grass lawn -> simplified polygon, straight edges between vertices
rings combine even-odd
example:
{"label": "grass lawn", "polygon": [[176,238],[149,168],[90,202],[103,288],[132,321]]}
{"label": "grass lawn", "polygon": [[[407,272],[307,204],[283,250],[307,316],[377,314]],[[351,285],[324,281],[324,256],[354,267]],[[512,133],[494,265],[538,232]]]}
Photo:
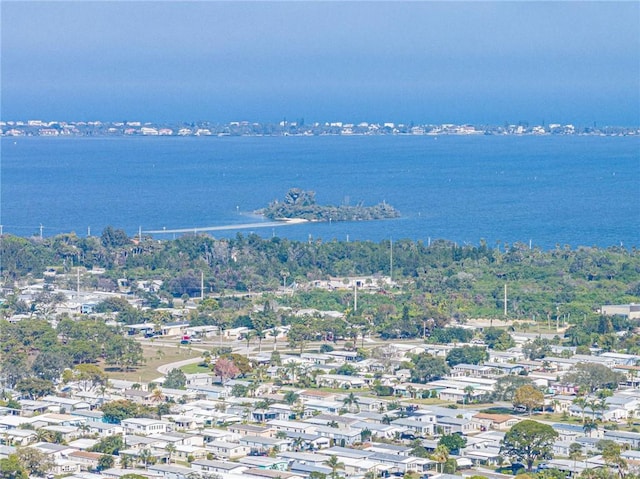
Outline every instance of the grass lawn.
{"label": "grass lawn", "polygon": [[163,345],[143,344],[143,351],[146,360],[145,364],[131,371],[120,371],[113,369],[107,368],[106,371],[110,379],[120,379],[134,381],[142,383],[147,383],[161,376],[157,369],[161,365],[187,359],[201,356],[201,352],[192,350],[184,347],[170,347]]}
{"label": "grass lawn", "polygon": [[179,369],[181,370],[186,374],[205,373],[209,373],[212,371],[207,367],[203,367],[196,363],[195,364],[191,364],[183,366]]}

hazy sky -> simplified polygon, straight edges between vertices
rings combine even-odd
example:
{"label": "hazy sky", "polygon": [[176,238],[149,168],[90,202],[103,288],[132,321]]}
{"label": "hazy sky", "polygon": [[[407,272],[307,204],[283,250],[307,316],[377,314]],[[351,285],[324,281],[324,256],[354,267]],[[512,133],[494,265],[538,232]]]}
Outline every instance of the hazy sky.
{"label": "hazy sky", "polygon": [[385,121],[427,123],[492,123],[512,122],[640,125],[640,2],[216,2],[212,1],[176,2],[42,2],[2,0],[1,5],[2,119],[90,120],[211,121],[303,119],[307,121]]}

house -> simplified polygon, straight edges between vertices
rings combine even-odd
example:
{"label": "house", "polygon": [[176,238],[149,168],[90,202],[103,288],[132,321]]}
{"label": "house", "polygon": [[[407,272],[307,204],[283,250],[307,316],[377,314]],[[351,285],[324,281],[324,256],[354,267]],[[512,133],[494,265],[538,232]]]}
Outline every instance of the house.
{"label": "house", "polygon": [[293,432],[302,433],[307,433],[311,434],[316,432],[317,426],[309,423],[297,421],[272,420],[267,423],[269,427],[271,427],[277,431]]}
{"label": "house", "polygon": [[247,457],[240,458],[238,462],[250,468],[269,469],[267,470],[286,471],[288,468],[288,461],[282,458],[274,458],[270,457],[258,456],[245,456]]}
{"label": "house", "polygon": [[230,393],[230,389],[225,386],[211,385],[206,386],[204,385],[192,385],[188,387],[187,391],[196,393],[205,397],[208,399],[214,400],[223,399],[228,397]]}
{"label": "house", "polygon": [[454,377],[477,377],[482,378],[495,376],[494,368],[486,365],[481,365],[460,363],[453,367],[448,377],[456,378]]}
{"label": "house", "polygon": [[316,381],[320,387],[326,387],[347,389],[351,389],[364,387],[366,383],[364,379],[355,376],[351,376],[332,374],[325,374],[317,377]]}
{"label": "house", "polygon": [[317,450],[330,447],[331,441],[329,438],[321,436],[317,434],[310,434],[291,432],[286,432],[287,437],[290,441],[294,449],[301,448],[305,450]]}
{"label": "house", "polygon": [[104,454],[92,452],[82,451],[74,451],[69,453],[66,457],[71,461],[77,462],[81,471],[90,471],[98,469],[100,459]]}
{"label": "house", "polygon": [[334,444],[338,444],[342,446],[351,445],[361,441],[361,436],[360,431],[348,429],[340,429],[327,426],[317,426],[316,433],[321,436],[333,440]]}
{"label": "house", "polygon": [[50,410],[55,407],[59,412],[69,412],[80,409],[89,410],[91,409],[91,404],[85,401],[66,398],[55,396],[46,396],[41,399],[42,402],[50,405]]}
{"label": "house", "polygon": [[228,431],[238,435],[239,436],[248,436],[271,437],[275,437],[275,429],[269,426],[265,426],[246,424],[237,424],[235,425],[231,425],[227,427]]}
{"label": "house", "polygon": [[569,442],[577,442],[578,439],[585,436],[584,428],[580,425],[576,424],[554,423],[552,426],[554,430],[558,433],[558,441]]}
{"label": "house", "polygon": [[233,462],[210,460],[201,459],[192,462],[190,467],[194,470],[216,474],[240,474],[249,467],[243,464]]}
{"label": "house", "polygon": [[90,422],[85,426],[89,429],[86,431],[90,434],[96,434],[100,437],[112,436],[119,435],[123,434],[124,429],[121,425],[115,424],[104,423],[94,422]]}
{"label": "house", "polygon": [[215,457],[229,460],[245,456],[252,450],[249,446],[223,441],[216,440],[206,443],[206,450],[215,455]]}
{"label": "house", "polygon": [[83,409],[78,409],[80,410],[75,410],[71,412],[71,416],[78,417],[84,420],[86,425],[94,422],[101,423],[103,422],[104,414],[102,411],[87,410]]}
{"label": "house", "polygon": [[260,453],[265,452],[267,453],[273,450],[283,451],[288,450],[291,442],[289,439],[281,439],[266,437],[248,435],[241,437],[238,441],[238,443],[249,447],[252,452]]}
{"label": "house", "polygon": [[601,308],[601,314],[609,316],[614,316],[616,315],[625,316],[629,319],[640,319],[640,305],[632,303],[631,304],[615,305],[603,305]]}
{"label": "house", "polygon": [[156,473],[160,478],[165,479],[185,479],[194,471],[190,468],[176,465],[160,464],[153,465],[149,465],[146,469],[150,472]]}
{"label": "house", "polygon": [[513,416],[501,414],[478,413],[473,416],[472,421],[477,424],[476,429],[485,430],[493,429],[502,430],[507,430],[520,421],[520,419]]}
{"label": "house", "polygon": [[171,422],[146,418],[129,418],[121,421],[121,424],[124,429],[125,434],[148,435],[167,432],[171,427]]}
{"label": "house", "polygon": [[630,445],[630,447],[635,449],[640,448],[640,433],[634,432],[621,431],[611,430],[604,430],[604,439],[610,439],[620,444],[626,444]]}
{"label": "house", "polygon": [[0,439],[1,442],[6,445],[17,446],[24,446],[36,442],[37,438],[37,434],[33,430],[23,429],[7,429],[3,430]]}
{"label": "house", "polygon": [[171,323],[162,324],[160,331],[163,336],[180,336],[185,335],[187,330],[189,326],[189,322],[173,322]]}
{"label": "house", "polygon": [[393,473],[402,473],[403,475],[407,473],[416,472],[421,474],[431,468],[435,461],[430,459],[417,457],[408,455],[399,455],[391,453],[375,452],[374,454],[368,457],[369,460],[381,463],[382,465],[389,466],[389,471]]}
{"label": "house", "polygon": [[442,433],[447,435],[457,433],[465,435],[476,431],[479,429],[478,425],[469,419],[453,417],[437,417],[437,429],[441,429]]}
{"label": "house", "polygon": [[49,426],[45,426],[38,429],[48,431],[59,438],[67,443],[71,441],[76,439],[82,435],[82,431],[78,427],[74,426],[68,426],[53,425]]}
{"label": "house", "polygon": [[421,421],[411,418],[400,418],[392,421],[391,424],[398,427],[403,428],[406,430],[412,431],[418,435],[422,436],[433,435],[435,431],[435,424]]}
{"label": "house", "polygon": [[304,479],[304,476],[295,473],[269,469],[259,468],[249,468],[243,472],[243,476],[248,478],[263,479]]}

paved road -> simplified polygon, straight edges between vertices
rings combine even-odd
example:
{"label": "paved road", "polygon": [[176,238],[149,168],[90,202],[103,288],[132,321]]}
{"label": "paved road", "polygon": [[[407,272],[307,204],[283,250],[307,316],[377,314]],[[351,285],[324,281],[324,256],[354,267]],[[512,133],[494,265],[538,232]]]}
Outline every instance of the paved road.
{"label": "paved road", "polygon": [[180,368],[184,366],[196,363],[200,363],[202,361],[202,357],[194,357],[196,358],[191,358],[175,362],[162,365],[157,368],[158,372],[164,375],[173,369]]}

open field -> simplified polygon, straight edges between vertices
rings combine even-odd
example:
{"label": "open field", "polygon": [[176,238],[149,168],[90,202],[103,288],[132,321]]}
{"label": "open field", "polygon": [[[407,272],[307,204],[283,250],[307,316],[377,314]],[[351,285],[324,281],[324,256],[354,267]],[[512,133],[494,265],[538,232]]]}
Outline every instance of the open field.
{"label": "open field", "polygon": [[145,364],[131,371],[106,370],[110,379],[121,379],[134,381],[142,383],[147,383],[161,376],[157,369],[161,365],[192,358],[199,357],[202,352],[186,347],[168,346],[164,344],[153,344],[149,343],[143,345],[144,356],[146,360]]}

